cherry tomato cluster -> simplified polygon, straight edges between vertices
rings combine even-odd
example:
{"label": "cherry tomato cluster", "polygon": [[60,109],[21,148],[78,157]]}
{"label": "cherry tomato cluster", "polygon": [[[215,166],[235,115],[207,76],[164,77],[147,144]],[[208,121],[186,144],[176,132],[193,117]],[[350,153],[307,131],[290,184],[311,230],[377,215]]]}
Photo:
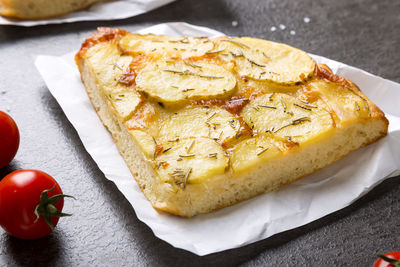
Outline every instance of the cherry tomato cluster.
{"label": "cherry tomato cluster", "polygon": [[[64,197],[72,197],[67,195],[64,195],[58,183],[51,176],[44,172],[37,170],[24,169],[12,172],[0,180],[0,226],[10,234],[18,238],[25,239],[37,239],[45,236],[52,232],[57,224],[60,217],[67,216],[71,216],[61,212],[64,204]],[[0,111],[0,169],[8,165],[15,156],[19,146],[20,137],[18,128],[15,122],[9,115],[4,112]]]}

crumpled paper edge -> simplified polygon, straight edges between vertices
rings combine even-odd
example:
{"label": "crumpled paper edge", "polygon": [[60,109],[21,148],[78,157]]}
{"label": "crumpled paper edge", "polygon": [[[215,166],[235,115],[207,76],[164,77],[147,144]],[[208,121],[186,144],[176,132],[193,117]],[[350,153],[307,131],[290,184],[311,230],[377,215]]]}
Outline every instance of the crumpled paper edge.
{"label": "crumpled paper edge", "polygon": [[[339,74],[356,82],[365,93],[385,111],[390,122],[389,135],[370,146],[358,149],[339,161],[297,182],[284,187],[277,191],[262,195],[216,212],[187,219],[157,212],[143,196],[118,152],[112,139],[99,120],[91,105],[80,81],[79,73],[71,61],[72,53],[63,57],[43,56],[38,56],[35,63],[50,91],[56,99],[77,131],[85,147],[108,179],[113,180],[119,189],[133,206],[138,218],[149,226],[156,236],[176,247],[190,251],[198,255],[204,255],[238,247],[264,239],[278,233],[301,226],[348,206],[386,178],[400,175],[400,112],[394,108],[381,105],[386,98],[375,94],[375,89],[365,88],[359,84],[369,83],[372,79],[377,83],[376,87],[384,89],[390,87],[385,93],[393,99],[400,99],[400,84],[389,81],[353,67],[322,57],[312,55],[318,62],[326,64]],[[184,23],[169,23],[157,25],[138,32],[142,33],[160,33],[174,35],[218,36],[223,34],[207,28],[195,26]],[[90,145],[93,134],[85,131],[85,123],[88,119],[93,122],[100,132],[102,146],[110,146],[112,151],[107,151],[107,155],[97,150]],[[354,175],[366,176],[378,168],[381,170],[378,177],[354,181],[342,175],[359,162],[369,162],[375,162],[367,168],[353,171]],[[63,88],[65,83],[71,83],[70,76],[66,77],[58,71],[60,66],[67,70],[75,75],[73,83],[80,87],[75,96],[69,99],[63,98],[63,93],[56,88]],[[68,109],[72,106],[77,107],[81,104],[92,110],[91,114],[85,114],[73,115]],[[326,185],[322,200],[314,201],[315,195],[308,193],[322,185]],[[234,231],[221,233],[228,228],[226,220],[241,223]],[[341,183],[347,183],[340,200],[335,193]],[[308,196],[307,202],[300,205],[295,203],[301,193]],[[383,150],[390,155],[383,155],[390,160],[378,163],[375,159],[383,157],[379,152]],[[110,157],[119,164],[117,169],[106,165]],[[291,215],[276,213],[277,208],[284,210],[290,207]],[[305,211],[305,205],[308,211],[318,209],[318,215]],[[47,68],[49,64],[56,66],[50,72]],[[261,220],[253,220],[252,214],[256,214]],[[262,219],[265,215],[269,216],[269,220]],[[275,207],[268,207],[270,203],[274,203]],[[262,211],[258,207],[266,207]],[[353,191],[356,187],[362,189]],[[207,229],[206,234],[201,229]],[[199,225],[203,228],[195,228]]]}
{"label": "crumpled paper edge", "polygon": [[[12,25],[16,26],[29,27],[42,25],[55,24],[69,23],[81,21],[112,20],[124,19],[148,12],[152,10],[175,1],[176,0],[117,0],[119,1],[97,3],[85,9],[73,12],[57,17],[47,19],[35,20],[16,20],[0,16],[0,25]],[[116,9],[119,12],[115,12]]]}

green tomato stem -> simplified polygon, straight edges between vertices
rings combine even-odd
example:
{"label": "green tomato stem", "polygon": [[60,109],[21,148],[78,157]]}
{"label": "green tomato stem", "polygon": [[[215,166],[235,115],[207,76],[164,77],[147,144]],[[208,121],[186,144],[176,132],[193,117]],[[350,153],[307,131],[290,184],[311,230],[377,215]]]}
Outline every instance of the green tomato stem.
{"label": "green tomato stem", "polygon": [[75,199],[73,196],[61,194],[55,195],[51,197],[48,196],[48,192],[50,192],[54,190],[56,186],[56,184],[54,184],[54,185],[51,189],[45,190],[41,193],[40,201],[38,205],[36,207],[34,213],[36,216],[35,224],[37,222],[41,215],[44,219],[52,231],[54,230],[54,226],[51,221],[51,217],[55,216],[56,217],[61,217],[70,216],[73,214],[69,214],[63,213],[56,208],[55,205],[59,200],[63,198],[68,197]]}

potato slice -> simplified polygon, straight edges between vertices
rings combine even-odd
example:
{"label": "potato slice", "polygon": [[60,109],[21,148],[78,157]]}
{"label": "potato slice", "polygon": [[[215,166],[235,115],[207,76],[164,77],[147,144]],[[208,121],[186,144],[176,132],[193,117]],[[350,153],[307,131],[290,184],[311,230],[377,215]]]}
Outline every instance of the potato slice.
{"label": "potato slice", "polygon": [[209,138],[200,137],[196,138],[192,138],[180,139],[176,142],[164,144],[164,150],[156,159],[158,168],[156,169],[163,181],[167,182],[171,182],[181,186],[184,188],[189,183],[201,183],[203,179],[224,173],[228,165],[228,159],[225,155],[222,147],[211,139]]}
{"label": "potato slice", "polygon": [[214,46],[213,42],[207,38],[185,37],[162,36],[130,34],[121,39],[118,45],[121,50],[135,55],[139,54],[148,53],[158,54],[169,57],[175,57],[184,58],[204,55],[208,51],[212,50]]}
{"label": "potato slice", "polygon": [[142,151],[148,159],[154,159],[155,152],[156,148],[156,144],[155,140],[152,136],[145,132],[140,130],[130,130],[129,132],[133,138],[139,146]]}
{"label": "potato slice", "polygon": [[248,125],[256,131],[261,133],[270,132],[277,136],[284,137],[297,142],[302,143],[318,137],[327,132],[333,128],[333,121],[329,112],[324,109],[312,104],[305,103],[289,95],[278,93],[261,95],[244,107],[241,114]]}
{"label": "potato slice", "polygon": [[369,106],[367,101],[359,96],[351,90],[340,84],[331,82],[324,80],[315,80],[306,85],[310,87],[314,90],[320,92],[321,99],[325,101],[331,111],[333,111],[339,120],[336,121],[337,124],[349,122],[353,122],[362,118],[368,118],[370,114]]}
{"label": "potato slice", "polygon": [[240,128],[240,123],[232,114],[221,108],[215,107],[206,108],[202,107],[188,107],[181,110],[177,113],[172,114],[168,119],[162,121],[160,131],[159,138],[164,141],[175,140],[178,138],[197,137],[208,137],[220,143],[226,142],[235,137]]}
{"label": "potato slice", "polygon": [[283,154],[280,149],[282,143],[276,140],[269,134],[263,134],[243,141],[236,146],[232,153],[232,168],[235,173],[245,172],[253,168],[259,164],[273,158],[275,158],[281,154]]}
{"label": "potato slice", "polygon": [[258,80],[264,80],[287,85],[296,83],[304,80],[313,74],[315,67],[315,62],[307,53],[298,49],[282,44],[249,37],[244,37],[240,38],[232,38],[222,39],[217,50],[224,50],[223,56],[230,53],[231,57],[226,58],[231,61],[232,57],[236,62],[236,70],[240,75],[252,78]]}
{"label": "potato slice", "polygon": [[95,75],[96,83],[101,87],[105,94],[116,92],[125,91],[127,86],[119,83],[116,77],[120,77],[129,66],[129,65],[132,60],[132,56],[122,55],[115,44],[111,43],[99,43],[88,50],[84,55],[84,56],[93,72]]}
{"label": "potato slice", "polygon": [[113,93],[108,95],[111,102],[113,106],[118,113],[122,119],[124,121],[130,118],[134,111],[135,111],[141,100],[139,94],[133,91],[119,91],[121,92]]}
{"label": "potato slice", "polygon": [[232,73],[220,66],[213,64],[203,63],[197,62],[196,65],[180,60],[171,62],[163,60],[159,60],[148,64],[144,69],[142,69],[139,73],[136,79],[136,84],[139,90],[144,92],[162,102],[169,104],[190,100],[208,99],[225,97],[233,93],[236,84],[236,80]]}

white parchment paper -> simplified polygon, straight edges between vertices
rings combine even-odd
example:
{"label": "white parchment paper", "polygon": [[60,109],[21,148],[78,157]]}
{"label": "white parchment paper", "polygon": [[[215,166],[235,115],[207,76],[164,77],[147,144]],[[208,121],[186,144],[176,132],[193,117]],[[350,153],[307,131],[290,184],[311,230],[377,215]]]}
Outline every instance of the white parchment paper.
{"label": "white parchment paper", "polygon": [[[61,57],[47,56],[38,56],[35,63],[50,91],[56,99],[77,131],[85,147],[109,180],[113,181],[135,209],[138,218],[149,226],[156,236],[175,246],[192,252],[199,255],[204,255],[245,245],[268,237],[277,233],[301,226],[347,206],[388,177],[400,175],[400,84],[378,77],[356,68],[323,57],[312,55],[318,62],[328,64],[334,72],[355,82],[369,98],[384,110],[390,122],[389,135],[372,145],[356,150],[341,160],[307,177],[287,186],[282,187],[279,191],[265,194],[210,214],[197,216],[190,219],[182,218],[155,211],[144,197],[119,153],[110,135],[101,123],[90,102],[80,79],[80,75],[73,60],[74,52]],[[140,31],[140,33],[204,36],[217,36],[222,34],[213,30],[182,23],[168,23],[154,26]]]}
{"label": "white parchment paper", "polygon": [[149,11],[174,1],[176,0],[116,0],[116,1],[97,3],[85,9],[77,11],[54,18],[38,20],[20,20],[10,19],[0,16],[0,25],[10,25],[23,26],[27,27],[40,25],[53,24],[67,23],[81,21],[110,20],[122,19],[132,17]]}

